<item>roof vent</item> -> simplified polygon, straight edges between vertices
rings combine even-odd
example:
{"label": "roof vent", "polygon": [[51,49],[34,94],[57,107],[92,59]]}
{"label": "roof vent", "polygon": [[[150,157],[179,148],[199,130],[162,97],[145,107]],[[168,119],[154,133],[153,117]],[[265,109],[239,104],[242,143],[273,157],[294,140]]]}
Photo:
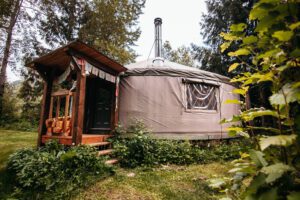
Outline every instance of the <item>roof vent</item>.
{"label": "roof vent", "polygon": [[155,57],[153,61],[153,62],[155,66],[162,66],[164,61],[164,59],[162,57],[162,33],[161,29],[162,19],[160,18],[156,18],[154,19],[155,29]]}

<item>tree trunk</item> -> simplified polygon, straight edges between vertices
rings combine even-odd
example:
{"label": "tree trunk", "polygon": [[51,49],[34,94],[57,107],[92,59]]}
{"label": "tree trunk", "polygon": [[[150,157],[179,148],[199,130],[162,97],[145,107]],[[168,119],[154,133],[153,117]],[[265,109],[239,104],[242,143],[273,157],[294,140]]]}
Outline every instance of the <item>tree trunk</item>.
{"label": "tree trunk", "polygon": [[5,44],[3,57],[1,66],[0,77],[0,115],[2,115],[3,105],[3,98],[6,80],[6,75],[8,63],[10,52],[11,47],[13,30],[17,20],[19,13],[23,0],[17,0],[15,3],[14,7],[11,14],[8,27],[6,30],[7,30],[7,38]]}

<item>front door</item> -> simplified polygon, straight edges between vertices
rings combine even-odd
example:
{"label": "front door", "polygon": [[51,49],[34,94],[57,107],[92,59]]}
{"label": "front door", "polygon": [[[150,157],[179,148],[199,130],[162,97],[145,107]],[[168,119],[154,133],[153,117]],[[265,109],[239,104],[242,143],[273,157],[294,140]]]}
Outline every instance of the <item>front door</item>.
{"label": "front door", "polygon": [[90,86],[88,101],[89,102],[87,106],[89,107],[87,115],[88,123],[87,121],[88,127],[88,133],[96,133],[109,132],[111,129],[112,118],[112,114],[114,102],[114,85],[111,83],[107,81],[96,78],[88,82]]}

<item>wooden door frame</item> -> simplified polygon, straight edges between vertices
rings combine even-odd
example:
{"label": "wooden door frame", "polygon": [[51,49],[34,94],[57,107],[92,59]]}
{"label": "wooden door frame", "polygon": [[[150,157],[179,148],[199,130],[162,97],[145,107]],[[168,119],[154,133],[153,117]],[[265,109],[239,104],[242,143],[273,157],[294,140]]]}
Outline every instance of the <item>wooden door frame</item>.
{"label": "wooden door frame", "polygon": [[91,134],[95,134],[90,129],[91,124],[90,124],[93,119],[92,120],[92,115],[94,115],[94,113],[89,111],[95,111],[95,108],[90,108],[93,106],[94,102],[92,102],[92,99],[94,96],[92,92],[97,86],[97,81],[102,82],[106,82],[107,84],[111,84],[111,102],[110,104],[111,108],[110,121],[110,125],[109,130],[100,130],[99,128],[99,132],[109,131],[108,132],[110,134],[115,127],[115,110],[116,94],[115,96],[116,90],[116,83],[112,83],[106,80],[102,79],[98,77],[89,77],[87,81],[86,101],[86,110],[85,114],[86,114],[84,129],[86,133]]}

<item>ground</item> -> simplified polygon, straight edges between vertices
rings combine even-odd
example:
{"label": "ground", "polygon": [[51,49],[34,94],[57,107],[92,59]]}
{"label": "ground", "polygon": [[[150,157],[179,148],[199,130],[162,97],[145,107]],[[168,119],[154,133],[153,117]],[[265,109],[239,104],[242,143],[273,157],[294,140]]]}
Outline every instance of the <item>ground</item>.
{"label": "ground", "polygon": [[[94,184],[81,193],[75,198],[78,200],[86,199],[89,200],[103,200],[107,199],[112,200],[172,200],[187,200],[202,199],[200,200],[216,199],[220,196],[207,188],[206,180],[215,176],[221,176],[225,174],[229,167],[228,163],[210,163],[212,164],[200,165],[178,166],[162,166],[158,168],[150,169],[136,168],[138,169],[123,169],[117,166],[115,175],[100,181]],[[35,147],[36,141],[37,133],[29,132],[24,132],[4,130],[0,129],[0,200],[2,195],[6,196],[8,191],[12,190],[9,188],[5,188],[5,171],[4,169],[9,155],[17,149],[25,147]]]}

